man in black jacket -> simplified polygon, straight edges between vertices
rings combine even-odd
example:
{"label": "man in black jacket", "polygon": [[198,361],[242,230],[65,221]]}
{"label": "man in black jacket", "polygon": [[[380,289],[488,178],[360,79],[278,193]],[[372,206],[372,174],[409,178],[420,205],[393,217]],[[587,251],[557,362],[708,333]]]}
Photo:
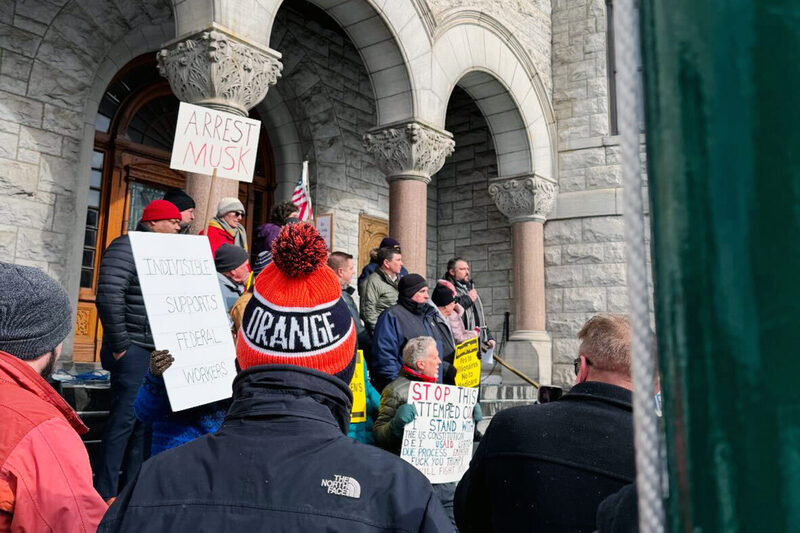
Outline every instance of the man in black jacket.
{"label": "man in black jacket", "polygon": [[[101,360],[103,367],[111,372],[111,408],[104,432],[100,463],[95,476],[95,488],[105,500],[117,495],[120,485],[120,467],[128,475],[133,475],[151,452],[147,428],[136,419],[133,408],[138,389],[146,373],[154,345],[135,266],[129,235],[123,235],[113,240],[105,251],[100,265],[96,304],[103,329]],[[180,227],[181,213],[175,205],[165,200],[156,200],[147,205],[137,226],[137,231],[150,231],[160,233],[177,233]]]}
{"label": "man in black jacket", "polygon": [[354,441],[346,436],[352,397],[348,385],[354,370],[355,328],[335,274],[324,265],[328,252],[323,238],[307,222],[284,226],[275,242],[273,260],[256,279],[253,297],[245,309],[236,349],[238,362],[242,370],[233,383],[233,400],[220,431],[159,454],[145,463],[136,479],[126,487],[105,516],[98,531],[163,531],[380,532],[433,532],[454,530],[426,478],[409,464],[383,450]]}
{"label": "man in black jacket", "polygon": [[460,257],[449,259],[444,279],[452,283],[456,291],[456,301],[464,310],[462,319],[467,330],[479,329],[479,334],[483,352],[496,344],[493,336],[487,327],[482,303],[479,295],[470,276],[470,269],[466,260]]}
{"label": "man in black jacket", "polygon": [[455,501],[456,520],[461,532],[526,531],[553,533],[589,533],[595,530],[595,512],[603,499],[633,481],[635,476],[630,363],[630,326],[626,317],[619,315],[598,315],[589,320],[578,334],[581,344],[577,361],[577,384],[557,402],[514,408],[502,411],[494,417],[457,489]]}

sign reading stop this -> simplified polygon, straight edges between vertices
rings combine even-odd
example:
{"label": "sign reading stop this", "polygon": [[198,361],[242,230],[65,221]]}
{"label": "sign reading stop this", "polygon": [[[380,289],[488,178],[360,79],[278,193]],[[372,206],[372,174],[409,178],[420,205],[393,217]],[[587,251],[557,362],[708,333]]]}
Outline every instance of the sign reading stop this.
{"label": "sign reading stop this", "polygon": [[170,165],[170,168],[208,175],[215,174],[219,177],[252,183],[260,131],[260,121],[208,108],[180,102],[180,105]]}

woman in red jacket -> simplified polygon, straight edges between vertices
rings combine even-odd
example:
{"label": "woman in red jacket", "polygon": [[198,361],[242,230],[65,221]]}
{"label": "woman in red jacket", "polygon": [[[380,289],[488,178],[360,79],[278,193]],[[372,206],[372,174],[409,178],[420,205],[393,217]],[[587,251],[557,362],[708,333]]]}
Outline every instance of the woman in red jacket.
{"label": "woman in red jacket", "polygon": [[209,239],[213,256],[221,245],[226,243],[236,245],[248,251],[246,231],[242,223],[245,212],[243,204],[237,198],[231,197],[225,197],[220,200],[217,209],[217,215],[212,219],[208,223],[207,235]]}

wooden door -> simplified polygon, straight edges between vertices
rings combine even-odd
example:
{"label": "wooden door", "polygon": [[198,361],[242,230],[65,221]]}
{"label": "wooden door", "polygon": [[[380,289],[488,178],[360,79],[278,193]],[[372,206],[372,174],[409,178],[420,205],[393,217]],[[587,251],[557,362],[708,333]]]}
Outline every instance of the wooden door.
{"label": "wooden door", "polygon": [[[185,187],[185,174],[169,168],[168,154],[153,152],[146,154],[122,149],[114,153],[113,161],[107,161],[110,152],[96,151],[93,161],[87,215],[87,227],[84,243],[84,253],[77,313],[73,357],[76,362],[98,361],[102,335],[102,330],[96,308],[95,302],[100,260],[105,249],[115,238],[135,229],[144,208],[150,201],[162,198],[168,187]],[[101,180],[104,170],[110,173],[110,180]]]}
{"label": "wooden door", "polygon": [[358,266],[357,273],[361,272],[364,266],[370,262],[370,251],[378,247],[382,239],[388,236],[388,220],[383,219],[363,214],[359,214],[358,261]]}

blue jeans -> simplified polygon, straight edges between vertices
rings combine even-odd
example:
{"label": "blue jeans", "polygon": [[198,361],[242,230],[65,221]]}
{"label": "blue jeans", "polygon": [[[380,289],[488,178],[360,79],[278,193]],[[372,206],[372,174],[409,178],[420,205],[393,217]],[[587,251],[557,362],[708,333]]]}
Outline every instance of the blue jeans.
{"label": "blue jeans", "polygon": [[117,496],[127,480],[133,478],[138,472],[143,462],[149,457],[150,447],[150,428],[136,419],[133,407],[137,393],[149,366],[150,351],[131,343],[125,355],[115,361],[112,354],[105,346],[101,349],[101,358],[104,367],[110,371],[111,404],[109,417],[105,425],[100,461],[95,478],[95,488],[104,499]]}

